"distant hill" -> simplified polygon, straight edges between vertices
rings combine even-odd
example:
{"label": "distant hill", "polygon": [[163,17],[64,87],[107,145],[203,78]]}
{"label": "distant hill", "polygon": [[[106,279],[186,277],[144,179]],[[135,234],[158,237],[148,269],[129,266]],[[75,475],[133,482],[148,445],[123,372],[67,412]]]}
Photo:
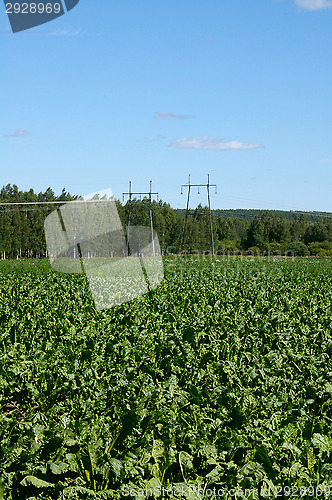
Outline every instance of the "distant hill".
{"label": "distant hill", "polygon": [[[272,217],[285,218],[289,220],[293,220],[300,217],[302,215],[309,221],[313,222],[323,218],[332,219],[332,213],[326,212],[307,212],[289,211],[271,210],[249,209],[215,209],[213,211],[216,217],[231,218],[236,217],[245,220],[252,220],[257,216],[263,213],[268,215]],[[177,209],[177,213],[185,214],[185,209]],[[192,209],[191,212],[195,212]]]}

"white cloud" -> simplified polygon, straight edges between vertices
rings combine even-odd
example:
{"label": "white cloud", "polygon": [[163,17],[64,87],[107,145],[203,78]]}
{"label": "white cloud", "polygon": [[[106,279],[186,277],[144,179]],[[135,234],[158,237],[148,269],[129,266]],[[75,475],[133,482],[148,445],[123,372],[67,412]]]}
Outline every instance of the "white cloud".
{"label": "white cloud", "polygon": [[185,115],[175,114],[170,112],[160,111],[162,112],[157,112],[154,114],[154,118],[156,119],[171,120],[181,120],[193,118],[195,117],[192,115]]}
{"label": "white cloud", "polygon": [[186,149],[209,150],[243,150],[254,149],[262,147],[262,143],[254,143],[234,141],[225,142],[223,139],[205,136],[200,137],[184,138],[173,141],[169,146],[181,149]]}
{"label": "white cloud", "polygon": [[327,9],[332,8],[332,0],[295,0],[295,4],[302,8],[307,10],[312,11],[323,9]]}
{"label": "white cloud", "polygon": [[28,135],[28,131],[24,129],[19,129],[14,132],[8,135],[10,137],[24,137]]}

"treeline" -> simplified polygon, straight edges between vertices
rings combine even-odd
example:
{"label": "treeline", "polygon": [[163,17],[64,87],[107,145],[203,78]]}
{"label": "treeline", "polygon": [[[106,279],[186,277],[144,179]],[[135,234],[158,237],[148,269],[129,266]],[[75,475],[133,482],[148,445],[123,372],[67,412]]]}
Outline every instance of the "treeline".
{"label": "treeline", "polygon": [[[270,210],[265,211],[271,216],[279,218],[286,218],[290,220],[298,219],[299,215],[304,214],[308,221],[314,222],[319,220],[323,217],[331,217],[332,213],[290,211]],[[241,218],[247,220],[251,220],[258,216],[263,212],[259,209],[216,209],[215,212],[216,217],[234,217]]]}
{"label": "treeline", "polygon": [[[72,196],[63,189],[60,196],[56,196],[51,188],[47,188],[45,192],[35,193],[32,188],[26,192],[19,190],[17,186],[8,184],[1,189],[0,194],[0,236],[0,259],[11,258],[40,257],[46,256],[46,246],[44,234],[44,221],[47,215],[55,209],[57,205],[42,204],[43,202],[62,201],[73,201],[76,197]],[[26,205],[15,205],[15,203],[31,203]],[[37,206],[36,203],[42,203]],[[6,202],[8,206],[4,205]]]}
{"label": "treeline", "polygon": [[[289,217],[280,212],[272,211],[259,212],[252,218],[219,215],[221,211],[212,211],[212,222],[214,244],[216,253],[234,255],[245,252],[252,255],[309,255],[328,256],[332,255],[332,220],[326,217],[296,214]],[[19,190],[17,186],[5,185],[0,192],[0,229],[0,258],[46,257],[47,253],[44,232],[44,220],[58,205],[41,204],[45,202],[72,201],[79,197],[70,195],[64,188],[60,196],[56,196],[52,189],[48,188],[45,192],[36,193],[31,189],[27,192]],[[195,209],[189,211],[186,226],[185,240],[183,246],[183,233],[186,211],[176,210],[166,203],[153,201],[151,205],[154,229],[158,235],[161,249],[164,254],[185,252],[190,253],[211,251],[211,238],[208,208],[200,205]],[[124,227],[127,225],[129,212],[131,224],[147,226],[150,224],[149,213],[149,199],[135,200],[124,205],[116,201],[119,214]],[[32,203],[22,206],[13,203]]]}

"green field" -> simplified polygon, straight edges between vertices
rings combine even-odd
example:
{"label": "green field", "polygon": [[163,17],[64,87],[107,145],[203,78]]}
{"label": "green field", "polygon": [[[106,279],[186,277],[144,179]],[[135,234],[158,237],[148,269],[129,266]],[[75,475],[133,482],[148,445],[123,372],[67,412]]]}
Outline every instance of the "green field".
{"label": "green field", "polygon": [[85,276],[60,274],[52,271],[47,261],[0,261],[0,393],[1,397],[0,432],[0,475],[3,479],[0,498],[17,500],[48,499],[60,500],[124,498],[130,488],[140,499],[147,498],[150,488],[192,488],[192,498],[202,498],[215,488],[255,489],[255,495],[245,492],[236,498],[258,498],[257,489],[270,487],[271,498],[287,497],[332,498],[328,491],[332,486],[332,261],[328,259],[275,259],[176,257],[164,259],[165,279],[156,290],[131,302],[100,312],[96,311]]}

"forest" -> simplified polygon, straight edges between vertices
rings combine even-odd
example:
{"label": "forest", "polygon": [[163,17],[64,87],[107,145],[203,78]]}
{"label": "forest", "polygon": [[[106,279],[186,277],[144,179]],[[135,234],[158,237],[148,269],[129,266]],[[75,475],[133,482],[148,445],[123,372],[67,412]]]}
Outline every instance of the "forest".
{"label": "forest", "polygon": [[[332,255],[332,218],[327,214],[248,210],[212,210],[212,222],[215,252],[219,255],[246,255],[317,256],[324,257]],[[43,192],[35,193],[33,189],[22,191],[15,185],[8,184],[0,190],[0,259],[30,258],[41,258],[47,256],[44,232],[44,221],[47,215],[59,206],[60,201],[67,202],[77,199],[78,195],[72,195],[64,189],[58,197],[50,187]],[[152,201],[151,206],[154,230],[157,232],[161,249],[163,254],[196,253],[211,253],[211,234],[208,208],[200,205],[188,212],[185,240],[183,244],[183,231],[185,220],[185,210],[177,210],[161,201]],[[149,225],[149,200],[145,198],[141,200],[135,199],[130,202],[131,225]],[[124,204],[116,200],[118,210],[123,226],[127,225],[130,201]],[[11,205],[15,203],[28,203],[35,203],[28,205]],[[55,201],[54,205],[41,203]]]}

